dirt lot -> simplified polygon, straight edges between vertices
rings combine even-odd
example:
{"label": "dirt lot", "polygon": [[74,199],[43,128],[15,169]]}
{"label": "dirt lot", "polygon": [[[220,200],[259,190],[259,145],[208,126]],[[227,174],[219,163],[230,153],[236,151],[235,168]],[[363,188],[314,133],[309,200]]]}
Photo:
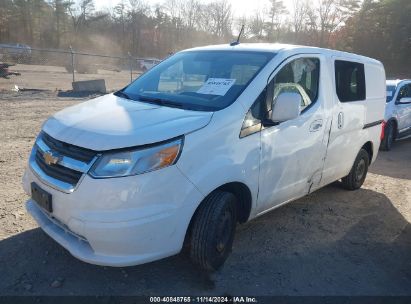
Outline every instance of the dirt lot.
{"label": "dirt lot", "polygon": [[[0,89],[11,90],[15,85],[21,88],[31,89],[60,90],[72,90],[72,74],[67,72],[64,67],[52,66],[32,65],[18,64],[18,65],[10,67],[10,70],[21,73],[21,76],[10,76],[10,79],[5,79],[0,77]],[[75,73],[75,80],[77,81],[99,79],[104,79],[105,81],[107,91],[119,90],[130,82],[130,71],[126,70],[122,70],[118,71],[99,69],[96,74],[85,74]],[[140,74],[135,71],[133,74],[133,79]]]}
{"label": "dirt lot", "polygon": [[0,92],[0,187],[0,295],[185,295],[189,294],[218,295],[411,295],[411,140],[396,143],[392,151],[388,153],[380,153],[377,161],[373,166],[362,189],[354,192],[346,192],[336,183],[276,210],[238,228],[232,254],[221,271],[211,276],[202,275],[181,255],[144,265],[127,268],[98,267],[80,262],[42,232],[25,212],[23,205],[27,197],[23,192],[20,183],[30,149],[44,119],[59,109],[82,101],[82,99],[59,98],[53,93],[12,93]]}

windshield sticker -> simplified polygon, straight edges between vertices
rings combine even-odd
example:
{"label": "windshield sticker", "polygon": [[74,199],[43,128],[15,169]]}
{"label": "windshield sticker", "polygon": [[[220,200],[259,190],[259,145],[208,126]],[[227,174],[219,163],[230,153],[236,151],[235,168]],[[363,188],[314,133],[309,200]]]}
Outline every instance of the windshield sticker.
{"label": "windshield sticker", "polygon": [[388,91],[386,92],[387,96],[388,97],[392,97],[393,93],[392,91]]}
{"label": "windshield sticker", "polygon": [[202,94],[206,94],[224,96],[227,92],[234,84],[236,80],[236,79],[211,78],[210,78],[204,83],[204,84],[197,92],[197,93]]}

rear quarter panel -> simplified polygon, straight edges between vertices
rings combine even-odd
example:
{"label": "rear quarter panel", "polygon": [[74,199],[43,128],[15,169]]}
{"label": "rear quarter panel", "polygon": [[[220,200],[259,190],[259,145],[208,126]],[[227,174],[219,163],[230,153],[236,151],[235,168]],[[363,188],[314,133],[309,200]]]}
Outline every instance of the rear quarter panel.
{"label": "rear quarter panel", "polygon": [[[365,64],[366,84],[367,91],[366,92],[367,98],[366,100],[365,125],[384,120],[387,105],[386,100],[386,76],[384,66],[378,61]],[[367,133],[366,135],[373,144],[373,156],[370,163],[374,162],[378,154],[379,148],[381,141],[382,124],[364,129]]]}
{"label": "rear quarter panel", "polygon": [[365,102],[366,104],[365,120],[365,124],[371,123],[377,121],[383,120],[385,111],[386,101],[386,80],[384,66],[380,63],[365,63],[366,85],[366,94],[367,98]]}

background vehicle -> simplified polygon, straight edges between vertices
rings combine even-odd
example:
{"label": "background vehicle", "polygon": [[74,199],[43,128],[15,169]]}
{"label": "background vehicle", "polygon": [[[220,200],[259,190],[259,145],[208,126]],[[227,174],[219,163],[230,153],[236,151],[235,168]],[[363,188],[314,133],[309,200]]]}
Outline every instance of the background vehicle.
{"label": "background vehicle", "polygon": [[144,72],[150,69],[156,65],[161,62],[161,60],[156,58],[144,58],[146,59],[142,59],[138,60],[139,65],[141,70]]}
{"label": "background vehicle", "polygon": [[4,60],[11,60],[15,62],[24,63],[26,63],[30,61],[32,52],[31,47],[25,44],[13,43],[9,43],[11,44],[0,44],[0,53],[4,55]]}
{"label": "background vehicle", "polygon": [[385,112],[384,123],[384,130],[381,145],[381,149],[387,151],[391,149],[393,142],[397,139],[404,139],[411,136],[411,80],[389,80],[386,82],[387,86],[387,95]]}
{"label": "background vehicle", "polygon": [[245,222],[340,179],[346,189],[355,190],[361,187],[366,177],[369,164],[375,160],[378,152],[385,104],[385,72],[381,63],[366,57],[324,49],[274,44],[241,44],[234,46],[225,45],[196,48],[178,53],[163,61],[122,90],[70,108],[56,114],[46,122],[34,146],[24,178],[24,190],[33,197],[26,204],[27,209],[45,231],[75,256],[84,261],[100,265],[123,266],[141,264],[178,253],[186,241],[192,261],[205,270],[219,269],[231,251],[236,224]]}

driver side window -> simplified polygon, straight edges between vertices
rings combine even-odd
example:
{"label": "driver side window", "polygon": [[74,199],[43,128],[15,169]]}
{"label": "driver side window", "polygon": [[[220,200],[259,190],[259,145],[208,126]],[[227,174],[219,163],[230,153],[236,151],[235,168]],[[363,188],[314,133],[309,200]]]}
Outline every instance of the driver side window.
{"label": "driver side window", "polygon": [[283,92],[288,92],[299,93],[302,97],[301,109],[303,110],[316,101],[318,95],[320,62],[318,58],[298,58],[285,65],[277,74],[272,81],[274,83],[271,87],[273,91],[272,94],[272,98],[268,98],[267,103],[267,107],[268,111],[271,111],[271,100],[275,100],[278,95]]}
{"label": "driver side window", "polygon": [[245,117],[240,135],[240,137],[244,137],[260,131],[261,127],[261,121],[269,117],[272,110],[272,101],[282,92],[288,92],[299,93],[302,97],[301,111],[303,111],[312,104],[316,102],[318,96],[319,86],[320,60],[317,58],[299,58],[290,62],[283,67],[261,93],[248,112]]}
{"label": "driver side window", "polygon": [[407,84],[409,85],[405,85],[401,87],[397,98],[398,102],[401,98],[410,97],[411,97],[411,84]]}

